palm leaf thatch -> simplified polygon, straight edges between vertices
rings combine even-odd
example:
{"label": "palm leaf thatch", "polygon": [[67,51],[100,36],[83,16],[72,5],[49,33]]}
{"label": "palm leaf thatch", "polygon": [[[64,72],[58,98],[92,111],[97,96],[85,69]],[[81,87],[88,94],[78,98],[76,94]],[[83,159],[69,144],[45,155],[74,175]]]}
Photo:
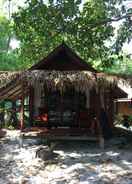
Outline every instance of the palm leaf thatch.
{"label": "palm leaf thatch", "polygon": [[84,91],[88,88],[90,89],[94,87],[94,88],[99,89],[103,89],[111,87],[117,86],[118,82],[121,81],[128,84],[128,83],[132,85],[132,76],[124,76],[110,75],[103,73],[97,73],[86,71],[54,71],[35,70],[31,71],[27,71],[22,73],[21,78],[22,80],[26,81],[29,85],[33,86],[37,83],[39,83],[41,85],[46,84],[49,89],[53,89],[57,88],[61,90],[65,90],[65,87],[72,84],[75,88],[77,90]]}
{"label": "palm leaf thatch", "polygon": [[116,87],[120,80],[121,81],[125,84],[128,84],[132,86],[132,76],[124,75],[111,75],[103,73],[98,73],[87,71],[56,71],[38,70],[27,71],[17,72],[0,72],[0,88],[7,85],[8,84],[12,81],[21,83],[26,83],[30,86],[35,86],[37,82],[40,85],[46,84],[47,88],[51,90],[58,89],[62,91],[64,91],[67,86],[70,85],[74,86],[76,90],[80,91],[84,91],[89,88],[90,89],[94,87],[98,90],[99,89],[113,88],[115,85]]}
{"label": "palm leaf thatch", "polygon": [[13,80],[17,78],[19,78],[17,77],[21,75],[21,72],[19,71],[9,72],[11,71],[0,71],[0,88],[4,87],[5,86]]}

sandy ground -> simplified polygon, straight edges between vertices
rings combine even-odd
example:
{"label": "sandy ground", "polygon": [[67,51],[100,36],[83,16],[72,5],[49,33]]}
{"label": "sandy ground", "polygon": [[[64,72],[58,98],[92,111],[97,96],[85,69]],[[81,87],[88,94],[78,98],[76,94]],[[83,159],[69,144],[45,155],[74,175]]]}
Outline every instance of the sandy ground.
{"label": "sandy ground", "polygon": [[128,141],[125,137],[118,137],[108,141],[105,144],[105,150],[100,150],[97,143],[93,142],[90,143],[86,142],[68,142],[58,143],[54,150],[58,155],[57,159],[50,160],[47,162],[42,161],[41,159],[35,158],[36,151],[40,145],[37,143],[40,141],[26,140],[24,142],[24,147],[20,148],[18,143],[19,141],[19,131],[8,131],[5,137],[0,139],[0,184],[132,184],[132,149],[131,140]]}

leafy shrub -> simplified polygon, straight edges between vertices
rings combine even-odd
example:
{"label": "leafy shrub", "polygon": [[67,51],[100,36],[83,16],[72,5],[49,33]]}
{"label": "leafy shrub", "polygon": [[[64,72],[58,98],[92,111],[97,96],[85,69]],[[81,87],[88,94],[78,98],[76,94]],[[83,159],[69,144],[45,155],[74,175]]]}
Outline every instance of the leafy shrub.
{"label": "leafy shrub", "polygon": [[123,119],[123,115],[122,114],[119,114],[115,115],[115,117],[114,124],[116,125],[119,124],[117,125],[122,124]]}

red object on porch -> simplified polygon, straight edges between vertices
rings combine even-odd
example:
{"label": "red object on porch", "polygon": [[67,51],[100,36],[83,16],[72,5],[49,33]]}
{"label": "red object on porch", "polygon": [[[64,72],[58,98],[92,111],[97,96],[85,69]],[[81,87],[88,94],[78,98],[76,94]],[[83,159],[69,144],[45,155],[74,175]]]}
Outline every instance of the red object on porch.
{"label": "red object on porch", "polygon": [[45,113],[43,114],[42,114],[38,116],[37,115],[34,119],[38,121],[48,122],[48,115],[49,114]]}
{"label": "red object on porch", "polygon": [[47,122],[48,122],[48,115],[49,114],[45,113],[40,116],[42,121]]}

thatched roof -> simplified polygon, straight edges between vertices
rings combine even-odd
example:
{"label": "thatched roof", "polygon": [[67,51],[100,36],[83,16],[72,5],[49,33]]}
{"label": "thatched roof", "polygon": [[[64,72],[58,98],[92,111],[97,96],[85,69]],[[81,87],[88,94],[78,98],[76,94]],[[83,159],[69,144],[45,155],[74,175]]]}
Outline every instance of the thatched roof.
{"label": "thatched roof", "polygon": [[44,58],[36,64],[32,66],[29,70],[47,70],[54,71],[52,70],[63,71],[87,71],[96,72],[96,71],[90,64],[86,62],[82,59],[69,47],[64,43],[61,44],[51,52],[48,56]]}
{"label": "thatched roof", "polygon": [[96,89],[101,88],[105,88],[109,86],[115,86],[120,79],[124,82],[129,82],[132,86],[132,76],[124,76],[110,75],[102,73],[98,73],[95,69],[91,67],[91,65],[82,60],[75,52],[64,43],[63,43],[56,48],[46,57],[36,64],[32,66],[29,70],[20,72],[1,72],[0,75],[0,88],[1,86],[0,93],[2,90],[2,94],[4,89],[11,85],[11,86],[15,85],[15,83],[21,84],[26,83],[29,85],[35,85],[36,81],[38,83],[44,83],[49,87],[54,88],[58,87],[60,90],[64,90],[65,86],[69,83],[72,83],[77,89],[84,90],[87,88],[90,88],[95,87]]}
{"label": "thatched roof", "polygon": [[29,70],[27,71],[18,71],[12,72],[4,71],[0,71],[0,88],[1,88],[8,85],[11,81],[14,82],[18,80],[20,82],[26,82],[30,85],[34,85],[37,82],[41,82],[43,83],[49,81],[49,82],[53,82],[57,85],[60,81],[62,83],[69,82],[71,83],[76,82],[83,82],[83,83],[87,82],[90,86],[93,85],[104,86],[115,85],[120,81],[121,81],[125,84],[126,83],[132,86],[132,76],[130,75],[112,75],[104,73],[99,73],[87,71],[56,71],[38,70]]}
{"label": "thatched roof", "polygon": [[62,83],[64,84],[66,82],[72,83],[76,82],[77,83],[81,83],[85,84],[86,82],[89,86],[89,87],[93,85],[94,86],[106,87],[112,85],[112,86],[117,85],[118,82],[121,81],[125,83],[127,83],[132,84],[132,76],[115,75],[111,75],[104,73],[98,73],[87,71],[56,71],[38,70],[34,70],[32,71],[26,71],[22,73],[21,78],[22,79],[23,79],[31,85],[33,85],[37,82],[44,83],[48,81],[48,82],[52,82],[56,85],[61,82]]}
{"label": "thatched roof", "polygon": [[[75,88],[77,90],[84,91],[88,88],[90,89],[94,87],[97,90],[109,88],[114,88],[121,79],[124,83],[126,82],[130,83],[132,86],[132,76],[124,76],[110,75],[102,73],[99,73],[87,63],[84,61],[65,44],[63,43],[55,49],[45,58],[29,69],[30,70],[19,72],[1,72],[0,75],[0,99],[16,99],[21,97],[23,90],[26,95],[27,94],[29,87],[27,86],[35,86],[36,82],[40,85],[41,85],[45,84],[50,90],[58,88],[59,90],[64,91],[67,85],[72,84]],[[24,89],[23,89],[23,85],[25,85]]]}
{"label": "thatched roof", "polygon": [[[8,78],[7,83],[4,87],[3,84],[1,89],[0,87],[0,99],[4,99],[8,98],[11,99],[15,99],[20,98],[22,93],[23,87],[23,85],[25,85],[24,89],[24,93],[26,94],[29,88],[28,86],[35,86],[36,84],[43,85],[45,84],[50,90],[58,89],[62,91],[64,91],[67,86],[72,84],[76,90],[84,91],[88,88],[90,89],[94,87],[97,90],[104,90],[109,88],[113,89],[118,86],[117,85],[120,80],[127,83],[130,82],[132,85],[132,78],[129,78],[121,76],[110,75],[102,73],[98,73],[86,71],[53,71],[37,70],[34,70],[30,71],[26,71],[15,73],[9,76],[8,74]],[[6,80],[6,76],[4,80],[5,81]]]}
{"label": "thatched roof", "polygon": [[8,71],[0,71],[0,88],[8,84],[9,82],[10,84],[10,80],[11,81],[18,77],[19,74],[20,76],[22,72],[20,71],[12,71],[14,72]]}

